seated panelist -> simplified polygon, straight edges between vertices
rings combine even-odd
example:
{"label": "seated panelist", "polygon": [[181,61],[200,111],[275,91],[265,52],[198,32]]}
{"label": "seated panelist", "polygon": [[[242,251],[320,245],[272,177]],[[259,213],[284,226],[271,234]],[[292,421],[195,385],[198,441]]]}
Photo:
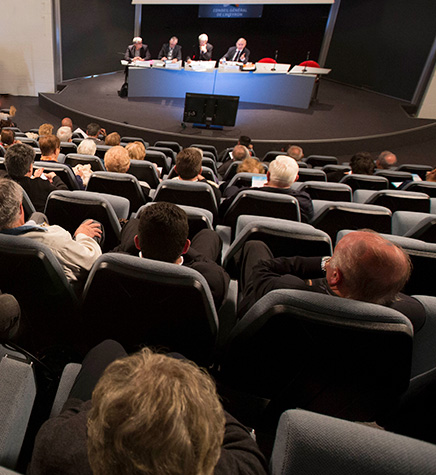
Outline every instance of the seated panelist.
{"label": "seated panelist", "polygon": [[243,38],[237,39],[236,46],[230,47],[225,55],[221,59],[222,62],[224,60],[229,61],[234,61],[238,62],[247,63],[249,59],[250,51],[247,47],[246,49],[247,41]]}
{"label": "seated panelist", "polygon": [[213,45],[208,42],[208,36],[205,34],[201,34],[198,38],[198,45],[194,46],[193,49],[192,55],[187,57],[187,62],[189,63],[192,61],[209,61],[212,59]]}
{"label": "seated panelist", "polygon": [[151,59],[151,54],[149,50],[148,45],[143,45],[141,37],[135,37],[132,41],[133,44],[128,46],[124,58],[127,61],[142,61]]}
{"label": "seated panelist", "polygon": [[182,59],[182,47],[178,43],[178,37],[174,36],[170,38],[169,43],[163,44],[158,56],[159,60],[167,61],[171,61],[174,63]]}

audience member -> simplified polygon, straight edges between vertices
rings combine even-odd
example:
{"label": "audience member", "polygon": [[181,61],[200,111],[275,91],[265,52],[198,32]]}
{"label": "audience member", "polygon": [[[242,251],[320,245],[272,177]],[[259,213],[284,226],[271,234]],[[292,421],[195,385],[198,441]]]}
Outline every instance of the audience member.
{"label": "audience member", "polygon": [[62,127],[65,126],[69,127],[71,130],[72,132],[73,130],[73,123],[71,119],[72,118],[66,117],[62,119],[61,124]]}
{"label": "audience member", "polygon": [[203,155],[202,150],[194,147],[190,147],[184,149],[177,154],[176,161],[175,170],[178,175],[174,180],[180,180],[196,182],[201,182],[209,184],[212,188],[218,205],[220,203],[221,193],[216,183],[206,179],[201,175],[202,167],[202,161]]}
{"label": "audience member", "polygon": [[266,475],[267,465],[261,452],[245,427],[223,410],[212,377],[179,354],[157,354],[146,348],[128,357],[123,347],[113,340],[105,340],[87,354],[61,414],[46,421],[37,435],[30,467],[30,475],[53,473],[91,475],[151,474],[158,475],[172,475],[189,474],[196,475],[229,474]]}
{"label": "audience member", "polygon": [[1,129],[0,141],[0,145],[1,145],[6,149],[10,147],[12,145],[16,143],[21,143],[15,139],[15,133],[13,130],[9,129],[3,129],[2,131]]}
{"label": "audience member", "polygon": [[47,161],[58,162],[58,159],[60,151],[60,140],[57,136],[53,135],[45,135],[40,138],[39,143],[39,147],[41,151],[41,156],[40,161]]}
{"label": "audience member", "polygon": [[218,172],[221,176],[224,176],[228,169],[229,169],[233,162],[238,161],[242,161],[251,156],[249,150],[246,146],[240,145],[236,145],[230,153],[230,159],[226,161],[219,167]]}
{"label": "audience member", "polygon": [[264,167],[260,161],[254,158],[250,157],[244,159],[242,163],[238,166],[237,171],[237,173],[241,173],[245,172],[250,173],[265,174],[266,172]]}
{"label": "audience member", "polygon": [[61,126],[57,131],[56,136],[59,138],[60,142],[71,142],[72,140],[72,129],[68,126]]}
{"label": "audience member", "polygon": [[54,127],[53,125],[48,123],[43,123],[39,128],[38,135],[41,137],[45,135],[52,135]]}
{"label": "audience member", "polygon": [[99,138],[100,133],[104,138],[106,136],[106,132],[105,129],[101,128],[99,124],[95,123],[91,123],[87,125],[86,135],[87,134],[88,135],[88,139],[90,139],[94,141],[97,145],[104,145],[105,142]]}
{"label": "audience member", "polygon": [[125,148],[127,151],[131,160],[144,160],[146,156],[146,149],[143,143],[139,141],[134,141],[136,142],[131,142],[126,145]]}
{"label": "audience member", "polygon": [[[250,156],[254,156],[255,155],[252,142],[250,137],[242,135],[239,138],[237,145],[241,145],[245,147],[249,150]],[[232,155],[233,147],[232,147],[224,149],[219,155],[218,158],[218,162],[224,163],[228,160],[232,159]]]}
{"label": "audience member", "polygon": [[35,156],[35,152],[29,145],[23,144],[16,144],[9,147],[5,155],[5,165],[8,176],[14,180],[22,186],[28,195],[36,210],[43,213],[48,195],[55,190],[68,190],[67,186],[54,172],[48,173],[44,173],[44,169],[40,168],[33,173],[33,164]]}
{"label": "audience member", "polygon": [[121,244],[113,251],[129,253],[137,256],[140,249],[142,257],[186,266],[195,269],[203,275],[208,283],[217,309],[220,307],[226,294],[230,279],[228,275],[221,266],[216,263],[220,261],[222,246],[222,241],[216,232],[212,230],[202,230],[194,236],[191,243],[188,237],[189,228],[187,214],[175,204],[163,202],[158,202],[146,207],[141,213],[139,218],[130,219],[123,229],[121,236]]}
{"label": "audience member", "polygon": [[105,141],[105,145],[114,146],[120,145],[121,139],[120,134],[116,132],[114,132],[106,136]]}
{"label": "audience member", "polygon": [[298,161],[296,162],[301,161],[304,156],[304,154],[303,150],[300,146],[294,145],[288,145],[286,148],[286,154],[291,157]]}
{"label": "audience member", "polygon": [[370,153],[366,152],[359,152],[352,156],[350,162],[351,172],[354,174],[360,174],[373,175],[375,167],[374,161]]}
{"label": "audience member", "polygon": [[120,146],[114,146],[107,151],[104,156],[104,163],[107,171],[112,172],[123,173],[127,173],[130,167],[130,160],[128,151],[124,147]]}
{"label": "audience member", "polygon": [[379,169],[389,169],[393,167],[397,164],[397,158],[395,154],[389,151],[384,151],[382,152],[381,152],[376,161],[376,168]]}
{"label": "audience member", "polygon": [[436,168],[432,170],[427,172],[426,175],[426,181],[435,182],[436,182]]}
{"label": "audience member", "polygon": [[425,320],[425,312],[421,304],[411,297],[400,293],[410,276],[411,264],[408,255],[400,248],[373,231],[360,231],[350,233],[340,240],[336,246],[332,257],[287,257],[275,258],[266,244],[260,241],[251,241],[245,244],[241,257],[242,266],[241,279],[241,289],[244,297],[241,303],[239,315],[242,316],[254,303],[271,290],[280,289],[294,289],[307,290],[367,302],[384,305],[395,309],[406,315],[412,321],[415,333],[421,328]]}
{"label": "audience member", "polygon": [[26,223],[22,202],[23,195],[22,188],[11,179],[0,179],[0,233],[21,236],[37,241],[49,247],[62,266],[68,279],[72,284],[83,283],[92,265],[101,254],[101,250],[98,241],[102,233],[100,224],[90,219],[83,222],[76,231],[73,238],[70,233],[57,225],[49,226],[46,222],[46,217],[40,213],[34,213]]}
{"label": "audience member", "polygon": [[[252,189],[266,192],[286,194],[293,196],[297,199],[299,203],[302,222],[308,222],[313,214],[313,207],[310,195],[303,191],[295,190],[290,186],[298,179],[298,174],[299,168],[297,162],[293,159],[287,156],[279,155],[270,165],[267,174],[267,181],[263,187]],[[225,199],[221,204],[219,208],[219,213],[222,218],[235,199],[239,192],[249,189],[249,187],[238,188],[237,186],[226,187],[224,194]]]}
{"label": "audience member", "polygon": [[90,139],[84,139],[86,140],[82,140],[78,146],[77,151],[80,154],[91,155],[95,155],[96,149],[96,143],[94,140]]}

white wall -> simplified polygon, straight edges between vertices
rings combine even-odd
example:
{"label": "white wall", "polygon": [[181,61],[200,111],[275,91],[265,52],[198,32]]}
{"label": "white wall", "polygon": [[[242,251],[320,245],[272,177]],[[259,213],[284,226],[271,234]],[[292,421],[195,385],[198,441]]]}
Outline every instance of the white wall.
{"label": "white wall", "polygon": [[432,76],[428,85],[420,108],[417,114],[418,118],[432,119],[436,119],[436,68],[433,72]]}
{"label": "white wall", "polygon": [[55,92],[54,75],[52,16],[52,0],[0,0],[0,61],[0,93],[27,96],[37,96],[39,92]]}

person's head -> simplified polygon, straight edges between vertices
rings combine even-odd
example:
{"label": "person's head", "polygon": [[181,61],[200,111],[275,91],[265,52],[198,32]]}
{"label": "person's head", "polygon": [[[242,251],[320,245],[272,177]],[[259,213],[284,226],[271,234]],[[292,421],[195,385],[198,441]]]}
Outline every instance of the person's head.
{"label": "person's head", "polygon": [[145,208],[141,213],[138,229],[138,234],[135,238],[136,247],[141,251],[142,257],[170,263],[175,263],[189,248],[190,243],[188,239],[189,226],[186,212],[174,204],[165,202],[158,202]]}
{"label": "person's head", "polygon": [[15,133],[13,130],[7,129],[2,129],[0,139],[4,147],[7,148],[14,143],[15,139]]}
{"label": "person's head", "polygon": [[88,136],[93,137],[98,137],[99,134],[101,129],[100,125],[96,123],[91,123],[87,125],[87,128],[86,132]]}
{"label": "person's head", "polygon": [[78,146],[77,151],[77,153],[81,154],[90,155],[95,155],[96,149],[96,143],[91,139],[84,139],[86,140],[82,140]]}
{"label": "person's head", "polygon": [[7,294],[0,294],[0,340],[10,340],[16,335],[20,325],[20,312],[21,314],[20,306],[14,296]]}
{"label": "person's head", "polygon": [[115,132],[108,134],[105,139],[105,143],[106,145],[113,146],[120,145],[121,139],[120,134],[116,132]]}
{"label": "person's head", "polygon": [[114,172],[122,173],[126,173],[130,167],[130,161],[129,154],[125,148],[121,146],[114,146],[107,151],[104,156],[104,163],[107,171]]}
{"label": "person's head", "polygon": [[5,157],[5,164],[6,170],[8,174],[11,178],[15,179],[23,177],[32,172],[33,164],[35,156],[35,152],[33,148],[26,144],[20,144],[15,144],[9,147],[6,152]]}
{"label": "person's head", "polygon": [[296,145],[290,145],[286,150],[287,155],[293,158],[298,161],[300,161],[303,157],[304,156],[303,149],[300,147]]}
{"label": "person's head", "polygon": [[132,42],[135,46],[135,49],[138,50],[142,47],[143,43],[142,42],[142,38],[140,37],[134,37],[132,41]]}
{"label": "person's head", "polygon": [[224,435],[225,421],[224,412],[218,398],[215,385],[212,378],[190,361],[155,353],[146,348],[135,354],[118,360],[108,366],[94,389],[92,397],[92,408],[89,413],[87,432],[88,456],[92,471],[96,475],[142,474],[167,475],[211,475],[220,456]]}
{"label": "person's head", "polygon": [[352,156],[350,163],[351,170],[353,174],[360,174],[373,175],[375,167],[374,161],[370,153],[366,152],[359,152]]}
{"label": "person's head", "polygon": [[298,176],[299,168],[297,162],[292,158],[288,156],[282,155],[278,155],[270,164],[267,174],[268,180],[267,185],[280,188],[288,188],[297,180]]}
{"label": "person's head", "polygon": [[53,131],[54,126],[53,125],[48,123],[43,123],[39,128],[39,129],[38,133],[40,137],[46,135],[51,135]]}
{"label": "person's head", "polygon": [[206,34],[200,34],[198,38],[200,47],[206,45],[208,42],[208,36]]}
{"label": "person's head", "polygon": [[373,231],[364,231],[349,232],[336,246],[332,257],[326,266],[326,278],[332,290],[340,296],[346,298],[380,304],[386,304],[392,302],[410,277],[411,269],[410,258],[402,249]]}
{"label": "person's head", "polygon": [[177,154],[176,161],[175,169],[177,173],[182,180],[192,180],[196,178],[201,172],[202,166],[202,161],[203,155],[201,150],[197,148],[193,147],[189,147],[184,149]]}
{"label": "person's head", "polygon": [[22,223],[19,223],[22,212],[22,207],[23,191],[20,185],[18,185],[15,181],[5,178],[0,178],[0,231],[13,228]]}
{"label": "person's head", "polygon": [[376,167],[379,169],[389,169],[391,168],[397,164],[397,158],[395,154],[389,151],[384,151],[379,154],[379,155],[376,161]]}
{"label": "person's head", "polygon": [[72,118],[66,117],[64,118],[63,118],[61,122],[61,126],[64,127],[64,126],[69,127],[72,131],[73,129],[73,123],[71,119]]}
{"label": "person's head", "polygon": [[237,145],[233,148],[232,153],[232,159],[236,161],[242,161],[250,157],[250,153],[247,147],[246,147],[242,145]]}
{"label": "person's head", "polygon": [[247,172],[250,173],[264,174],[265,173],[265,169],[261,163],[257,159],[250,157],[249,158],[245,158],[242,163],[238,166],[237,171],[237,173]]}
{"label": "person's head", "polygon": [[72,129],[68,126],[61,126],[57,131],[56,136],[58,137],[61,142],[67,142],[71,141],[72,135]]}
{"label": "person's head", "polygon": [[169,43],[170,48],[174,48],[177,44],[178,42],[178,38],[175,36],[174,36],[170,38]]}
{"label": "person's head", "polygon": [[427,181],[436,182],[436,168],[432,170],[427,172],[425,180]]}
{"label": "person's head", "polygon": [[46,135],[39,138],[39,146],[41,153],[43,157],[51,157],[57,160],[60,150],[60,141],[58,137],[54,135]]}
{"label": "person's head", "polygon": [[127,151],[131,160],[144,160],[146,156],[146,151],[145,147],[143,143],[139,141],[134,141],[136,142],[131,142],[126,145],[125,148]]}
{"label": "person's head", "polygon": [[249,136],[245,136],[243,135],[239,137],[238,144],[241,145],[246,146],[244,147],[250,148],[252,144],[251,143],[251,139]]}
{"label": "person's head", "polygon": [[236,43],[236,46],[237,50],[241,51],[246,47],[247,43],[247,41],[243,38],[239,38]]}

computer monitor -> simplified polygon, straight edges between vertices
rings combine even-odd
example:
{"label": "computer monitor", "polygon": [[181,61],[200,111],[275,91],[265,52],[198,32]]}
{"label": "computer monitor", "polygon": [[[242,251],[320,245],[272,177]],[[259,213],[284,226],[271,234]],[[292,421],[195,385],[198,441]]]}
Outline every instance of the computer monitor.
{"label": "computer monitor", "polygon": [[239,101],[239,96],[234,96],[190,93],[186,93],[185,98],[185,103],[183,121],[196,124],[194,126],[202,125],[207,127],[228,126],[234,126],[235,124]]}

